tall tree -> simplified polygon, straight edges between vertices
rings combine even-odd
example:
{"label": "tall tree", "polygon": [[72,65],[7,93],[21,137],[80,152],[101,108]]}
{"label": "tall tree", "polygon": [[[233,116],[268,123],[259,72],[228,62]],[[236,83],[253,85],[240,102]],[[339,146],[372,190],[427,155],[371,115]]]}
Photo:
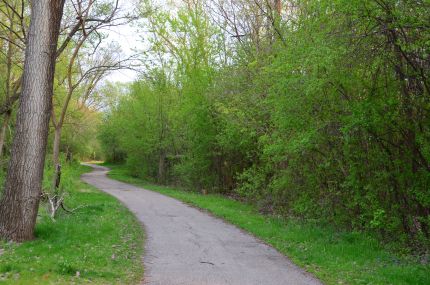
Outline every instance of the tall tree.
{"label": "tall tree", "polygon": [[[74,12],[82,22],[82,31],[74,41],[70,56],[67,59],[67,66],[64,78],[59,82],[65,82],[66,92],[66,96],[61,103],[60,112],[56,112],[53,107],[51,119],[54,130],[53,152],[52,157],[55,170],[53,181],[53,188],[58,188],[59,184],[59,171],[60,167],[59,162],[61,138],[61,133],[69,107],[70,101],[75,93],[81,93],[81,101],[83,106],[92,94],[98,83],[113,70],[125,68],[124,64],[131,59],[121,59],[121,55],[118,47],[114,45],[101,46],[106,40],[106,36],[102,34],[102,30],[115,26],[125,25],[134,18],[129,15],[121,15],[119,7],[119,0],[115,0],[110,2],[96,1],[91,1],[87,2],[80,0]],[[85,27],[86,22],[92,23]]]}
{"label": "tall tree", "polygon": [[15,136],[13,141],[12,152],[3,196],[0,202],[0,236],[9,240],[20,241],[31,240],[34,236],[34,230],[41,193],[41,184],[44,166],[49,122],[51,111],[57,44],[65,0],[40,0],[32,2],[31,19],[25,55],[24,72],[22,83],[22,94],[16,126]]}

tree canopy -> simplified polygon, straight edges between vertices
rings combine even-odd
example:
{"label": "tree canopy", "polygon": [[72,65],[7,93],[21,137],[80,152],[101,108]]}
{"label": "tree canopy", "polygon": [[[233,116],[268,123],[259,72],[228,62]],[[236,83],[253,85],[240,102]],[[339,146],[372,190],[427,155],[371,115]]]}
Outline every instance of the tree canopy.
{"label": "tree canopy", "polygon": [[105,115],[99,134],[107,158],[113,161],[125,161],[134,175],[163,183],[175,184],[200,191],[218,192],[256,203],[265,212],[320,220],[343,227],[375,232],[387,239],[406,242],[415,247],[428,246],[430,219],[430,164],[429,69],[430,15],[428,2],[387,0],[327,1],[300,0],[294,1],[186,1],[178,7],[158,7],[149,1],[141,2],[142,30],[150,31],[142,40],[150,47],[140,54],[146,65],[142,75]]}

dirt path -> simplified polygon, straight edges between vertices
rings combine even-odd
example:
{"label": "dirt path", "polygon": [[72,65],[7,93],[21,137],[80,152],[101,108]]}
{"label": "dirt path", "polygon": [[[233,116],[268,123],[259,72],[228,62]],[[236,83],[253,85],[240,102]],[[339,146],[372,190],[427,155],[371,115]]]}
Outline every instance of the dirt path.
{"label": "dirt path", "polygon": [[147,236],[144,259],[145,277],[143,284],[158,285],[278,285],[322,284],[294,265],[286,258],[275,250],[233,226],[176,200],[160,194],[107,178],[107,168],[92,165],[95,171],[81,176],[84,181],[112,195],[124,203],[138,218],[144,225]]}

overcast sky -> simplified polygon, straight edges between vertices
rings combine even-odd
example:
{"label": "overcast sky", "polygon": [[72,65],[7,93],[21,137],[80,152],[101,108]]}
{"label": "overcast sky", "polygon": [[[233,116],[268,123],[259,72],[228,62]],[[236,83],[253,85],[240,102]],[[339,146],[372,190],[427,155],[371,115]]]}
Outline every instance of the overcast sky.
{"label": "overcast sky", "polygon": [[[142,50],[145,45],[142,41],[142,38],[145,38],[142,31],[138,32],[137,30],[136,23],[132,24],[124,25],[110,28],[107,32],[109,36],[107,42],[117,42],[121,47],[124,53],[124,57],[128,57],[132,55],[136,54],[136,50]],[[115,82],[117,81],[122,82],[133,82],[138,76],[138,72],[131,70],[119,70],[111,73],[107,78],[108,81]],[[120,8],[124,14],[128,12],[132,13],[138,4],[139,0],[120,0]],[[165,8],[167,6],[171,7],[171,11],[174,11],[174,7],[180,6],[183,0],[153,0],[152,3]]]}
{"label": "overcast sky", "polygon": [[[135,50],[141,46],[140,38],[137,33],[137,29],[130,24],[110,28],[109,32],[107,30],[109,36],[107,42],[116,42],[120,45],[125,57],[131,56],[136,52],[132,51]],[[128,70],[118,70],[120,71],[115,71],[109,76],[108,76],[107,80],[115,82],[115,81],[126,82],[132,82],[137,78],[138,74],[136,71]],[[133,11],[133,1],[120,0],[120,6],[123,11]]]}

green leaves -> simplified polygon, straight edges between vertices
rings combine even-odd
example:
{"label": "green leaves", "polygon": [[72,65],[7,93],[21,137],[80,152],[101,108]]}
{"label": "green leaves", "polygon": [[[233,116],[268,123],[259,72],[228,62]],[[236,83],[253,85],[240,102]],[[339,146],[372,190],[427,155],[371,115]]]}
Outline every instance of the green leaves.
{"label": "green leaves", "polygon": [[197,190],[203,189],[238,195],[279,213],[306,218],[316,218],[344,227],[377,232],[387,239],[414,240],[422,247],[429,243],[428,197],[430,149],[429,72],[427,60],[429,36],[427,29],[428,4],[394,0],[374,1],[349,0],[325,1],[304,0],[295,2],[294,8],[285,15],[279,25],[262,25],[259,8],[245,1],[239,3],[247,14],[226,14],[243,25],[249,34],[232,41],[221,29],[226,28],[213,20],[213,14],[199,1],[171,12],[153,9],[148,23],[153,35],[150,41],[150,51],[144,55],[147,60],[161,59],[148,68],[148,79],[142,79],[134,85],[128,98],[123,100],[109,118],[106,125],[114,131],[118,147],[126,153],[129,166],[138,175],[154,179],[160,176],[160,169],[169,176],[166,182],[184,185]]}

